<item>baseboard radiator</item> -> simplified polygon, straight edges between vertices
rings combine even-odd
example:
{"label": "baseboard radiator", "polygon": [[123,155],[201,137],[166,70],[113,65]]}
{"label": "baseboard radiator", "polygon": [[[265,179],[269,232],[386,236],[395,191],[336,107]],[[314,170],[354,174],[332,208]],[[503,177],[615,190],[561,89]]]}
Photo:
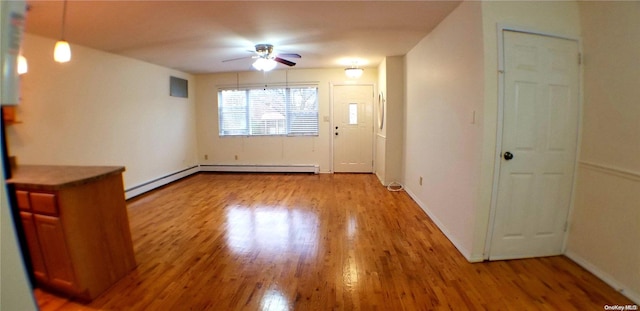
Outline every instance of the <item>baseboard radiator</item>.
{"label": "baseboard radiator", "polygon": [[308,173],[319,174],[319,165],[200,165],[200,171],[205,172],[266,172],[289,173]]}
{"label": "baseboard radiator", "polygon": [[196,165],[161,177],[151,180],[130,188],[125,189],[125,198],[127,200],[170,183],[191,175],[199,172],[200,170],[199,166]]}
{"label": "baseboard radiator", "polygon": [[170,183],[199,172],[263,172],[286,173],[308,173],[319,174],[319,165],[197,165],[148,181],[125,190],[125,197],[127,200]]}

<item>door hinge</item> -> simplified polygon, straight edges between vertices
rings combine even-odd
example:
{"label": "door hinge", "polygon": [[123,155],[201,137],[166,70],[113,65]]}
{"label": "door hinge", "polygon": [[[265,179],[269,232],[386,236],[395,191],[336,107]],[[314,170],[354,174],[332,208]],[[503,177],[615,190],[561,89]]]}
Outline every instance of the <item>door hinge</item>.
{"label": "door hinge", "polygon": [[582,63],[582,53],[578,53],[578,64],[581,65]]}

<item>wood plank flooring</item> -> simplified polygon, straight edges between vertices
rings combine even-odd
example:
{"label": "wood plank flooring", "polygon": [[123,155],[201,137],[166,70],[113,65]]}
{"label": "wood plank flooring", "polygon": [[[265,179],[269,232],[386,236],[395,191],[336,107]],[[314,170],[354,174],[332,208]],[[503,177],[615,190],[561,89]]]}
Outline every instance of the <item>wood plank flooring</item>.
{"label": "wood plank flooring", "polygon": [[604,305],[633,303],[564,256],[469,264],[410,197],[405,192],[389,192],[370,174],[307,175],[303,174],[222,174],[200,173],[127,202],[138,268],[90,304],[80,304],[36,289],[36,297],[42,310],[561,310],[603,310]]}

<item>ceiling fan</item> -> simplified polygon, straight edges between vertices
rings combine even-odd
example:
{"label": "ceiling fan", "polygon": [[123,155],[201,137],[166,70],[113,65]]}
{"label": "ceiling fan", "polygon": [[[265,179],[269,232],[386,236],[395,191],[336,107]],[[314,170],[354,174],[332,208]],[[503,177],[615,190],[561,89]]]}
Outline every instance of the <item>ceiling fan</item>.
{"label": "ceiling fan", "polygon": [[254,62],[253,67],[258,70],[267,71],[272,70],[279,63],[289,66],[295,66],[296,63],[286,59],[279,57],[297,58],[301,58],[301,54],[289,53],[273,53],[273,45],[269,44],[258,44],[254,46],[256,55],[243,57],[224,60],[223,62],[235,61],[245,59],[258,59]]}

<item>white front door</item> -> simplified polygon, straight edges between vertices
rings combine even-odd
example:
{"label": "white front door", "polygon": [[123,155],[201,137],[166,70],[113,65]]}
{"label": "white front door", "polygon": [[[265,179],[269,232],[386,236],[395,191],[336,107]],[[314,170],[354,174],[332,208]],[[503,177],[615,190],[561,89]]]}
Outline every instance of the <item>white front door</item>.
{"label": "white front door", "polygon": [[561,254],[572,190],[576,153],[579,107],[578,83],[579,79],[579,66],[577,41],[503,30],[504,48],[504,99],[500,170],[489,259],[494,260],[546,256]]}
{"label": "white front door", "polygon": [[365,172],[369,173],[373,171],[373,85],[333,85],[333,114],[334,126],[332,135],[334,140],[333,161],[333,168],[334,172]]}

